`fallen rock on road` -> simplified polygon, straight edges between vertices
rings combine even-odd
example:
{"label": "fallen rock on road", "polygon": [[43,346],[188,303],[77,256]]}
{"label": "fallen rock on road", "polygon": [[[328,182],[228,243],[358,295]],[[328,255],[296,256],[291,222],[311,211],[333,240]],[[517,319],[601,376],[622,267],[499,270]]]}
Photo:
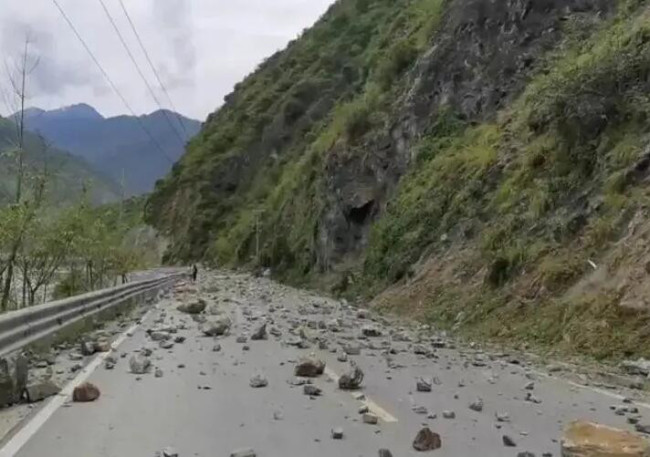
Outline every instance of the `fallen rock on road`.
{"label": "fallen rock on road", "polygon": [[100,397],[100,391],[97,386],[91,383],[87,382],[74,388],[73,395],[73,402],[90,402],[94,401]]}
{"label": "fallen rock on road", "polygon": [[305,357],[299,360],[294,369],[294,375],[300,377],[316,377],[323,374],[326,364],[321,360],[315,357],[311,356],[309,357]]}
{"label": "fallen rock on road", "polygon": [[603,425],[584,421],[575,421],[569,425],[565,431],[562,441],[562,457],[650,457],[650,444],[644,439],[632,433]]}
{"label": "fallen rock on road", "polygon": [[413,448],[417,451],[422,452],[430,451],[438,449],[441,447],[441,440],[440,435],[431,431],[428,427],[424,427],[419,431],[414,440],[412,444]]}
{"label": "fallen rock on road", "polygon": [[358,366],[354,366],[349,372],[342,375],[339,379],[338,385],[340,389],[345,390],[355,390],[359,388],[364,378],[364,373]]}

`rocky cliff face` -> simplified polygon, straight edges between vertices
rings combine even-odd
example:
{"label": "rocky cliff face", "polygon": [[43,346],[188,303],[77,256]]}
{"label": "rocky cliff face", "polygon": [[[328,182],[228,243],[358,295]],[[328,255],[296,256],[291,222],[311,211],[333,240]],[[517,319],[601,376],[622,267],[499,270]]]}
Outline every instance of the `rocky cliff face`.
{"label": "rocky cliff face", "polygon": [[[650,106],[650,13],[644,0],[504,0],[339,0],[316,25],[246,78],[207,123],[169,176],[158,185],[148,204],[149,219],[173,238],[169,258],[216,260],[220,263],[269,265],[280,278],[296,281],[311,280],[343,293],[376,296],[377,305],[482,331],[492,337],[523,338],[583,350],[592,343],[598,355],[631,349],[614,331],[594,337],[597,325],[640,328],[619,309],[640,308],[629,303],[643,291],[630,285],[639,275],[640,253],[627,263],[630,248],[646,230],[645,202]],[[601,278],[605,269],[620,279],[593,286],[594,274]],[[455,322],[460,310],[465,318]]]}
{"label": "rocky cliff face", "polygon": [[386,124],[372,131],[367,143],[363,144],[364,154],[343,154],[336,148],[327,158],[326,172],[327,202],[319,227],[319,258],[337,262],[349,252],[360,252],[365,249],[371,224],[381,213],[393,189],[415,159],[417,143],[444,113],[451,112],[463,122],[477,123],[493,119],[496,113],[521,93],[539,61],[564,38],[563,25],[569,22],[587,32],[612,13],[615,5],[604,0],[546,1],[539,2],[519,0],[496,2],[483,0],[449,2],[441,22],[440,28],[415,62],[412,69],[406,77],[405,90],[399,97]]}

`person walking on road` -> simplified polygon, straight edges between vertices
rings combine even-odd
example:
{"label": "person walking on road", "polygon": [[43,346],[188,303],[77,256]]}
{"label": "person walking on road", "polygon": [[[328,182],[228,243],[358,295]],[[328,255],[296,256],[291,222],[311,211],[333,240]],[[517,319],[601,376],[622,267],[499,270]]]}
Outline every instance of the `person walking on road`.
{"label": "person walking on road", "polygon": [[198,274],[198,269],[195,263],[192,267],[192,281],[195,282],[196,282]]}

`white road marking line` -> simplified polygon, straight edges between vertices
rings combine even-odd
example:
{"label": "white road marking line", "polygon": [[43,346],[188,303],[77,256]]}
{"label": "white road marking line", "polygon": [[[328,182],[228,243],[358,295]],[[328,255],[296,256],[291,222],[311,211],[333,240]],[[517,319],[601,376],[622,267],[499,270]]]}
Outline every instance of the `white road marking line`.
{"label": "white road marking line", "polygon": [[[370,411],[383,421],[387,423],[395,423],[399,420],[396,418],[372,400],[366,396],[364,403]],[[328,367],[325,368],[325,373],[334,383],[338,383],[339,377],[335,372]],[[354,396],[354,392],[350,395]]]}
{"label": "white road marking line", "polygon": [[[0,457],[14,457],[20,450],[38,431],[46,422],[72,395],[74,388],[88,379],[111,352],[99,353],[89,364],[80,371],[78,375],[65,386],[58,395],[54,397],[26,424],[0,449]],[[117,338],[111,345],[112,349],[114,350],[125,341],[129,333],[135,332],[140,324],[135,324]],[[142,318],[142,322],[149,316],[150,310]]]}

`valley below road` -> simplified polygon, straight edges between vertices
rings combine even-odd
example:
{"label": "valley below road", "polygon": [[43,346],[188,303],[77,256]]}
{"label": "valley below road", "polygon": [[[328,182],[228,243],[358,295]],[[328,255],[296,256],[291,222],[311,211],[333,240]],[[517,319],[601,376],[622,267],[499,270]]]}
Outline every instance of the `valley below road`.
{"label": "valley below road", "polygon": [[[4,441],[0,457],[197,456],[377,456],[381,448],[389,450],[393,456],[423,455],[412,447],[415,436],[425,426],[440,436],[441,447],[430,454],[440,456],[559,456],[563,429],[574,420],[588,420],[631,431],[650,431],[650,409],[643,390],[576,382],[571,369],[547,365],[519,354],[491,352],[473,344],[461,345],[445,334],[414,323],[398,322],[329,298],[246,275],[203,272],[197,283],[180,283],[113,343],[113,352],[86,357],[84,370],[58,395],[43,402]],[[75,383],[88,380],[101,390],[101,397],[90,403],[72,403],[68,394]],[[315,357],[326,363],[323,374],[309,378],[295,377],[295,368],[304,357]],[[352,369],[352,361],[365,373],[359,390],[340,390],[338,379]],[[229,332],[221,336],[205,336],[219,332],[209,322],[230,322]],[[191,313],[179,311],[178,305],[192,305]],[[146,359],[152,365],[138,374],[139,367]]]}

